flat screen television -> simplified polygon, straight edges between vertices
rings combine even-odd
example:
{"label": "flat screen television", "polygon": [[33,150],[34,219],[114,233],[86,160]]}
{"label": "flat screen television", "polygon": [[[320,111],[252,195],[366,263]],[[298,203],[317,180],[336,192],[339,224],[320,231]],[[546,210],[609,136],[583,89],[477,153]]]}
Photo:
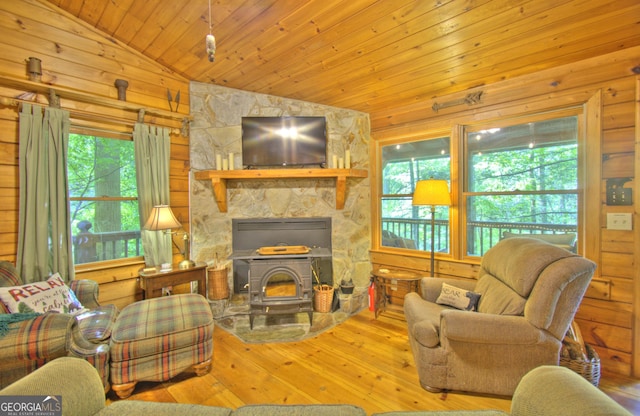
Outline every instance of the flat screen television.
{"label": "flat screen television", "polygon": [[316,165],[322,167],[326,167],[327,139],[325,117],[313,116],[287,116],[283,117],[242,117],[242,154],[243,166],[247,168],[272,167],[307,166]]}

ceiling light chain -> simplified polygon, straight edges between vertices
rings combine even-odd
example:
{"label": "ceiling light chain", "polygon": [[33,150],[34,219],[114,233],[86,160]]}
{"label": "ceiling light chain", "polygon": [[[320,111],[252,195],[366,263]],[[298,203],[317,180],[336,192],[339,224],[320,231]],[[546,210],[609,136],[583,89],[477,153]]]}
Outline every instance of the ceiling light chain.
{"label": "ceiling light chain", "polygon": [[216,45],[215,37],[212,33],[211,7],[211,0],[208,1],[209,8],[209,33],[206,37],[206,51],[210,62],[214,62],[215,57]]}

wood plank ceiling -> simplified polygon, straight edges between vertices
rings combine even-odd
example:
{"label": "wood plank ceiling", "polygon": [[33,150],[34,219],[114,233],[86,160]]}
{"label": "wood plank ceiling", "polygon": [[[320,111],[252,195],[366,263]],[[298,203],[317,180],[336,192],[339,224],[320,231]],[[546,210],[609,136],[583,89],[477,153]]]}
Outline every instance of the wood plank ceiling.
{"label": "wood plank ceiling", "polygon": [[190,80],[353,109],[380,116],[443,95],[634,46],[640,45],[640,2],[635,0],[350,0],[211,0],[211,24],[217,43],[215,62],[209,62],[205,49],[205,37],[209,32],[209,4],[207,0],[47,0],[53,4]]}

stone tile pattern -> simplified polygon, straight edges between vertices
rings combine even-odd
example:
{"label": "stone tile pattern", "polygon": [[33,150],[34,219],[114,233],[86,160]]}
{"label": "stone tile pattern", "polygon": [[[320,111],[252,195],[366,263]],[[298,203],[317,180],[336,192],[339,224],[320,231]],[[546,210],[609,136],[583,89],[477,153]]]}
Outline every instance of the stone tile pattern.
{"label": "stone tile pattern", "polygon": [[216,321],[216,326],[232,333],[247,343],[284,342],[298,341],[316,336],[340,324],[367,307],[368,303],[367,291],[363,288],[350,295],[339,294],[340,308],[333,312],[327,313],[314,312],[312,325],[309,325],[309,316],[305,313],[266,316],[262,315],[255,317],[253,329],[249,326],[249,306],[247,297],[243,295],[234,295],[229,299],[213,301],[209,302]]}
{"label": "stone tile pattern", "polygon": [[[331,179],[248,180],[228,182],[228,213],[221,213],[215,203],[211,182],[193,179],[191,174],[190,188],[192,259],[196,261],[225,260],[231,253],[231,218],[267,218],[332,217],[334,281],[336,288],[343,277],[351,277],[357,287],[368,287],[371,266],[369,257],[371,209],[370,178],[353,178],[348,180],[344,210],[335,210],[335,181]],[[242,168],[241,149],[241,116],[325,116],[327,120],[328,140],[328,161],[333,154],[343,158],[346,150],[350,150],[352,168],[369,170],[370,123],[368,114],[350,110],[268,95],[254,93],[203,83],[192,82],[190,86],[190,106],[193,119],[190,130],[190,171],[215,169],[217,152],[224,158],[233,152],[235,169]],[[232,288],[231,273],[229,283]]]}

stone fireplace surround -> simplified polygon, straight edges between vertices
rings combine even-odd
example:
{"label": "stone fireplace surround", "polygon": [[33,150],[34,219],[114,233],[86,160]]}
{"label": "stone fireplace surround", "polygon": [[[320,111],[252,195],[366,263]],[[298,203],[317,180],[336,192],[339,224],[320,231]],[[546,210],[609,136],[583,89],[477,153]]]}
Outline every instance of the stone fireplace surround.
{"label": "stone fireplace surround", "polygon": [[[241,165],[241,116],[323,115],[327,118],[328,138],[328,155],[343,155],[346,150],[350,150],[353,169],[369,169],[369,115],[360,112],[295,100],[231,89],[210,84],[192,82],[190,88],[191,125],[190,134],[190,168],[192,172],[189,185],[190,227],[192,242],[191,249],[192,259],[196,261],[226,260],[232,254],[232,219],[273,218],[308,218],[329,217],[332,223],[331,246],[333,277],[325,280],[337,283],[344,277],[351,277],[357,287],[367,287],[372,264],[369,259],[371,211],[370,186],[369,178],[348,178],[344,210],[335,209],[335,180],[323,178],[293,178],[253,181],[229,181],[228,186],[228,212],[220,212],[215,202],[211,182],[192,179],[194,171],[215,169],[215,154],[235,155],[235,166]],[[229,285],[235,290],[234,275],[229,274]]]}

